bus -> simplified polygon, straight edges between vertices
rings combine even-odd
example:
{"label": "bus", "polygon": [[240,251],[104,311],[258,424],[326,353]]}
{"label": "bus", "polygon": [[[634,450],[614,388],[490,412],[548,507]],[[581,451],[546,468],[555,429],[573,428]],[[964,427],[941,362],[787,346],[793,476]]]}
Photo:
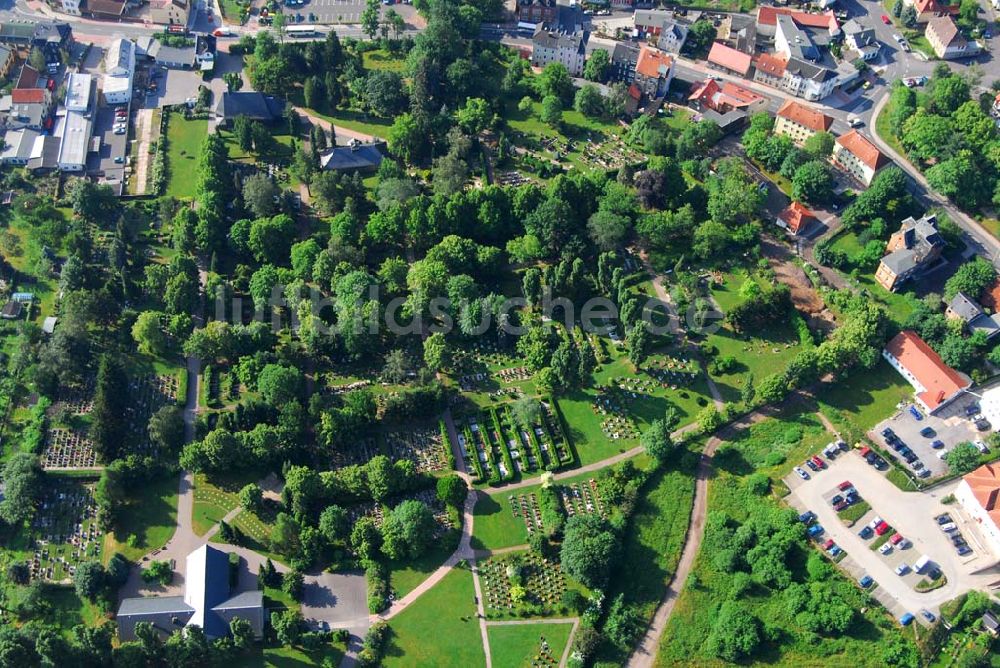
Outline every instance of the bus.
{"label": "bus", "polygon": [[187,35],[187,26],[180,24],[172,24],[167,26],[165,31],[169,34],[180,35]]}
{"label": "bus", "polygon": [[318,35],[318,31],[316,25],[290,25],[285,28],[285,34],[291,37],[312,37]]}

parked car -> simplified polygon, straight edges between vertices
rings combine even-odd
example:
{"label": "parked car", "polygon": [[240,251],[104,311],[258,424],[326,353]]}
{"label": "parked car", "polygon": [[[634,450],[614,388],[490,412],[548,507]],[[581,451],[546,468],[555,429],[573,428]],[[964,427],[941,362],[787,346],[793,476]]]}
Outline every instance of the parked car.
{"label": "parked car", "polygon": [[896,436],[894,432],[891,428],[887,427],[883,429],[881,433],[882,433],[883,437],[888,438]]}
{"label": "parked car", "polygon": [[839,512],[849,507],[850,505],[846,500],[836,503],[833,507],[835,511]]}
{"label": "parked car", "polygon": [[831,538],[825,541],[823,545],[823,550],[827,550],[832,547],[835,543],[833,539]]}
{"label": "parked car", "polygon": [[829,549],[828,552],[832,557],[836,557],[838,555],[843,551],[839,546],[835,545]]}
{"label": "parked car", "polygon": [[920,430],[920,435],[927,438],[934,437],[935,433],[934,429],[928,426]]}
{"label": "parked car", "polygon": [[807,511],[798,516],[799,521],[805,524],[808,524],[817,518],[813,511]]}
{"label": "parked car", "polygon": [[878,552],[883,555],[889,554],[893,550],[893,545],[887,542],[878,548]]}
{"label": "parked car", "polygon": [[926,574],[929,580],[934,581],[940,579],[942,575],[941,571],[936,567],[929,569]]}
{"label": "parked car", "polygon": [[826,464],[824,460],[822,460],[819,456],[815,455],[811,457],[811,461],[820,469],[826,468]]}
{"label": "parked car", "polygon": [[874,582],[873,578],[866,574],[859,579],[859,583],[862,588],[867,588],[871,586]]}
{"label": "parked car", "polygon": [[892,24],[888,16],[884,14],[880,16],[881,20],[884,24],[888,25]]}
{"label": "parked car", "polygon": [[926,609],[922,609],[918,612],[930,623],[934,623],[936,620],[936,616],[932,613]]}
{"label": "parked car", "polygon": [[966,546],[965,546],[957,548],[957,552],[959,556],[965,556],[972,553],[972,550]]}
{"label": "parked car", "polygon": [[868,539],[872,537],[874,533],[873,528],[866,526],[859,531],[858,535],[863,539]]}
{"label": "parked car", "polygon": [[924,464],[919,459],[911,463],[911,465],[913,469],[918,471],[924,468]]}
{"label": "parked car", "polygon": [[807,459],[804,463],[808,468],[814,472],[818,472],[819,468],[811,459]]}
{"label": "parked car", "polygon": [[875,533],[880,536],[884,535],[888,531],[892,528],[884,521],[875,527]]}
{"label": "parked car", "polygon": [[962,536],[957,536],[952,538],[952,543],[956,548],[968,545]]}
{"label": "parked car", "polygon": [[876,454],[872,465],[878,470],[883,470],[889,467],[884,459],[877,455]]}
{"label": "parked car", "polygon": [[823,533],[824,529],[821,525],[817,523],[810,526],[807,530],[807,534],[811,537],[815,537],[822,533]]}
{"label": "parked car", "polygon": [[844,501],[844,497],[839,494],[834,496],[831,500],[831,505],[835,505]]}
{"label": "parked car", "polygon": [[839,491],[844,491],[851,487],[853,487],[852,483],[848,480],[846,480],[841,482],[838,486]]}
{"label": "parked car", "polygon": [[944,442],[938,439],[933,441],[930,444],[933,449],[940,449],[944,447]]}
{"label": "parked car", "polygon": [[890,538],[889,542],[893,545],[897,545],[905,539],[900,533],[896,533]]}
{"label": "parked car", "polygon": [[864,126],[864,121],[857,117],[851,117],[848,119],[848,123],[851,128],[858,128]]}
{"label": "parked car", "polygon": [[922,421],[923,417],[922,413],[914,406],[910,405],[908,409],[909,412],[914,419],[918,421]]}
{"label": "parked car", "polygon": [[944,532],[948,532],[952,530],[957,530],[957,525],[953,522],[948,522],[939,526]]}
{"label": "parked car", "polygon": [[979,414],[980,408],[977,403],[973,403],[966,407],[965,412],[966,416],[973,416]]}
{"label": "parked car", "polygon": [[984,454],[989,452],[989,450],[985,443],[980,439],[976,439],[973,443],[976,448],[982,453]]}
{"label": "parked car", "polygon": [[908,612],[901,616],[899,621],[902,626],[907,626],[912,623],[915,617],[912,613]]}
{"label": "parked car", "polygon": [[910,571],[909,565],[905,563],[901,563],[894,569],[896,574],[901,576],[904,575]]}
{"label": "parked car", "polygon": [[876,516],[867,524],[870,528],[874,529],[883,522],[882,518],[880,516]]}
{"label": "parked car", "polygon": [[919,470],[918,477],[921,478],[925,478],[930,477],[931,473],[929,469],[925,468],[920,471]]}
{"label": "parked car", "polygon": [[794,470],[797,475],[804,480],[809,480],[810,476],[805,470],[800,467],[795,467]]}

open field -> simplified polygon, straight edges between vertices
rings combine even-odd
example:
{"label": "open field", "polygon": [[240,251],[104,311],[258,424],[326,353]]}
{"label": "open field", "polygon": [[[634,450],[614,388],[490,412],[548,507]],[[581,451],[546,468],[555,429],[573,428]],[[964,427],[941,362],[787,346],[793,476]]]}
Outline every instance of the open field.
{"label": "open field", "polygon": [[186,120],[179,114],[171,114],[168,123],[168,154],[167,161],[169,177],[165,195],[181,198],[192,198],[197,180],[197,162],[202,143],[207,135],[207,120]]}
{"label": "open field", "polygon": [[107,534],[104,547],[106,559],[116,552],[120,552],[129,560],[137,560],[150,551],[164,545],[171,537],[176,527],[178,480],[174,475],[150,482],[141,489],[141,494],[122,512],[118,530]]}
{"label": "open field", "polygon": [[[572,630],[572,623],[560,624],[512,625],[496,625],[488,627],[492,664],[495,668],[522,668],[526,666],[557,666]],[[542,651],[542,638],[547,645],[547,651]]]}
{"label": "open field", "polygon": [[912,387],[886,362],[881,359],[873,369],[856,369],[838,378],[836,382],[824,387],[818,398],[821,410],[838,427],[849,428],[853,427],[865,431],[871,428],[891,415],[899,402],[912,397]]}

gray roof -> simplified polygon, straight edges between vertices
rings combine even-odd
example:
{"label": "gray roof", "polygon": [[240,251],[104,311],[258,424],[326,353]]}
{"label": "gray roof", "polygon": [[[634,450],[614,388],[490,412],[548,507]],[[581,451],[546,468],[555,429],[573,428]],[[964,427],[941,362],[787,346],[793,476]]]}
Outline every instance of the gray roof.
{"label": "gray roof", "polygon": [[533,43],[536,47],[555,49],[563,49],[575,51],[578,53],[584,53],[588,37],[588,33],[579,31],[572,33],[556,32],[547,30],[543,27],[539,27],[535,32],[532,39]]}
{"label": "gray roof", "polygon": [[872,44],[876,41],[876,34],[873,28],[863,25],[855,19],[851,19],[842,26],[844,34],[853,38],[858,45],[861,46]]}
{"label": "gray roof", "polygon": [[918,265],[916,255],[912,249],[899,249],[883,257],[881,261],[892,270],[894,274],[900,275],[913,269]]}
{"label": "gray roof", "polygon": [[821,56],[810,34],[798,26],[789,15],[780,14],[776,16],[777,28],[785,38],[789,46],[791,57],[813,61],[819,60]]}
{"label": "gray roof", "polygon": [[126,598],[122,600],[117,613],[117,617],[143,615],[194,613],[194,608],[184,602],[183,596],[149,596],[143,597]]}
{"label": "gray roof", "polygon": [[995,631],[1000,629],[1000,622],[997,618],[991,611],[987,611],[987,612],[983,614],[982,619],[984,626],[989,630]]}
{"label": "gray roof", "polygon": [[237,594],[237,595],[215,606],[212,610],[226,610],[241,609],[259,607],[263,606],[263,592],[259,590],[252,590]]}
{"label": "gray roof", "polygon": [[36,140],[40,136],[37,131],[25,128],[8,132],[4,138],[5,145],[1,154],[4,160],[19,161],[28,160],[31,156]]}
{"label": "gray roof", "polygon": [[611,55],[611,63],[620,64],[628,63],[634,67],[638,59],[640,49],[636,46],[627,43],[617,42]]}
{"label": "gray roof", "polygon": [[983,311],[979,305],[962,292],[958,292],[948,305],[948,310],[968,323],[979,316],[983,315]]}
{"label": "gray roof", "polygon": [[227,120],[243,115],[252,119],[272,122],[280,118],[284,112],[285,104],[283,100],[270,96],[266,96],[259,92],[247,91],[249,92],[225,92],[219,98],[215,112],[217,116]]}
{"label": "gray roof", "polygon": [[193,45],[185,47],[174,47],[164,45],[156,40],[147,53],[159,63],[179,64],[193,66],[195,62],[196,51]]}
{"label": "gray roof", "polygon": [[674,15],[672,11],[660,9],[640,10],[635,10],[634,17],[634,25],[655,26],[659,26],[665,20],[673,18]]}
{"label": "gray roof", "polygon": [[786,71],[804,78],[821,82],[834,78],[838,75],[835,70],[820,66],[794,57],[790,57],[786,65]]}
{"label": "gray roof", "polygon": [[330,149],[321,156],[320,160],[323,169],[338,171],[351,171],[373,169],[378,167],[383,158],[382,144],[357,144],[350,146],[341,146]]}
{"label": "gray roof", "polygon": [[48,169],[55,169],[58,165],[58,161],[61,145],[61,139],[57,137],[47,135],[40,138],[41,143],[40,150],[34,152],[31,158],[26,165],[29,170]]}
{"label": "gray roof", "polygon": [[897,249],[882,258],[882,263],[886,264],[896,275],[910,271],[922,264],[929,255],[932,249],[944,243],[936,227],[936,218],[932,215],[926,215],[919,220],[909,217],[901,223],[901,231],[905,233],[909,231],[912,233],[912,241],[909,247]]}

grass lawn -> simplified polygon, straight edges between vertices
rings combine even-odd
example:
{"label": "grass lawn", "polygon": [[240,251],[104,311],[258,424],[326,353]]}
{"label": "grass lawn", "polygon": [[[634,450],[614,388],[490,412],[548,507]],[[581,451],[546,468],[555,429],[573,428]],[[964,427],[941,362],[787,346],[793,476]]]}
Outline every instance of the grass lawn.
{"label": "grass lawn", "polygon": [[194,193],[197,176],[196,166],[202,143],[207,135],[207,120],[186,120],[179,114],[171,114],[168,124],[168,151],[167,162],[169,177],[165,195],[181,198],[190,198]]}
{"label": "grass lawn", "polygon": [[735,368],[727,373],[716,374],[712,376],[725,401],[738,401],[747,376],[752,373],[757,381],[784,369],[802,348],[797,332],[790,322],[786,321],[768,329],[751,334],[738,334],[726,326],[706,338],[707,342],[718,350],[717,357],[731,356],[738,360]]}
{"label": "grass lawn", "polygon": [[834,240],[830,245],[830,249],[842,252],[852,257],[863,249],[855,233],[847,230],[838,233]]}
{"label": "grass lawn", "polygon": [[559,662],[572,630],[572,624],[561,624],[511,625],[488,626],[488,634],[491,652],[492,665],[496,668],[519,668],[536,665],[535,661],[541,654],[541,638],[544,638],[548,645],[547,657],[553,657],[555,664]]}
{"label": "grass lawn", "polygon": [[759,422],[742,431],[733,439],[722,446],[716,458],[718,468],[735,475],[744,475],[756,471],[764,472],[775,480],[779,479],[809,455],[817,453],[832,440],[832,436],[814,413],[791,411],[787,409],[774,418]]}
{"label": "grass lawn", "polygon": [[385,70],[397,72],[401,72],[405,67],[405,57],[391,53],[385,49],[380,49],[363,52],[363,65],[365,69],[372,70]]}
{"label": "grass lawn", "polygon": [[303,649],[284,646],[279,647],[254,647],[250,655],[240,657],[239,665],[249,668],[265,667],[284,668],[302,668],[308,666],[338,666],[345,652],[339,647],[330,646],[314,651],[307,651]]}
{"label": "grass lawn", "polygon": [[875,131],[882,140],[884,141],[899,154],[905,156],[906,153],[899,140],[891,131],[889,123],[890,111],[891,103],[887,103],[875,121]]}
{"label": "grass lawn", "polygon": [[[456,539],[445,538],[435,543],[431,550],[418,559],[414,560],[409,560],[403,563],[390,562],[390,583],[398,598],[403,597],[415,588],[444,563],[456,547]],[[453,538],[457,538],[458,534],[453,531]]]}
{"label": "grass lawn", "polygon": [[425,666],[483,666],[485,661],[474,599],[475,594],[471,572],[465,569],[454,569],[434,587],[418,599],[390,622],[392,632],[382,664],[385,668]]}
{"label": "grass lawn", "polygon": [[175,475],[149,482],[120,514],[118,531],[110,532],[105,536],[104,555],[108,559],[116,552],[122,553],[127,559],[135,561],[152,550],[163,546],[172,536],[176,527],[177,513],[178,479]]}
{"label": "grass lawn", "polygon": [[217,523],[230,511],[239,506],[238,492],[245,484],[258,481],[262,476],[257,472],[243,472],[233,476],[213,476],[211,480],[203,474],[195,474],[195,483],[193,517],[193,527],[197,535],[203,535]]}
{"label": "grass lawn", "polygon": [[99,606],[88,600],[79,597],[72,586],[48,585],[44,588],[44,600],[52,606],[52,620],[62,631],[65,636],[70,637],[74,626],[81,624],[91,628],[99,625],[106,619]]}
{"label": "grass lawn", "polygon": [[908,400],[912,395],[912,388],[886,361],[882,360],[872,369],[854,369],[844,374],[834,383],[826,387],[818,396],[821,412],[838,427],[846,430],[854,428],[866,431],[893,414],[899,401]]}
{"label": "grass lawn", "polygon": [[308,113],[323,119],[334,125],[358,132],[386,139],[390,127],[393,119],[385,119],[372,116],[357,111],[338,109],[328,113],[323,113],[310,109],[304,109]]}

